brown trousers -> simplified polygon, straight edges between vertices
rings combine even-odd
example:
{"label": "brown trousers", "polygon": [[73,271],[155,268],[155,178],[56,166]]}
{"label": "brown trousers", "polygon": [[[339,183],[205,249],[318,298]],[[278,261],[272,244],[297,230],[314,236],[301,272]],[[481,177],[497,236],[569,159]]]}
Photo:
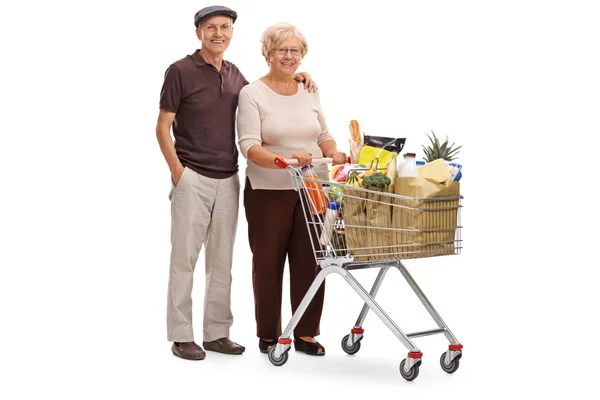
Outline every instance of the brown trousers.
{"label": "brown trousers", "polygon": [[[320,269],[315,261],[310,239],[298,193],[293,190],[253,190],[247,177],[244,193],[244,204],[247,222],[250,247],[253,254],[253,284],[255,300],[255,314],[257,325],[257,336],[264,339],[277,339],[282,333],[281,320],[282,286],[286,255],[289,261],[290,289],[292,312],[296,310]],[[324,297],[324,282],[294,330],[295,336],[318,336]],[[313,234],[313,242],[318,245],[318,232]]]}

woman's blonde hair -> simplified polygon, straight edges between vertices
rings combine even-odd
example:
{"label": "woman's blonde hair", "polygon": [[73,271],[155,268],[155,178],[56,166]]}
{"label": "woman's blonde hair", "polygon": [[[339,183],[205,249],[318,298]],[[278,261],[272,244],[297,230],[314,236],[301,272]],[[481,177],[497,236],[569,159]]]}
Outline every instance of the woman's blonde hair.
{"label": "woman's blonde hair", "polygon": [[263,33],[261,42],[262,44],[262,55],[268,58],[271,51],[276,48],[277,45],[289,37],[297,37],[301,43],[301,49],[303,57],[308,53],[308,45],[304,36],[294,25],[287,23],[278,23],[267,28]]}

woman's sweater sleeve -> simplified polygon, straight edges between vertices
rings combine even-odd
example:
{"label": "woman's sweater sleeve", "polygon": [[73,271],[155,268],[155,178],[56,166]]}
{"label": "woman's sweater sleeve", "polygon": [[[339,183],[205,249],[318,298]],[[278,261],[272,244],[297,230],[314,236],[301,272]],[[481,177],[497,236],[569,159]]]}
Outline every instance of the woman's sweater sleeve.
{"label": "woman's sweater sleeve", "polygon": [[242,155],[247,159],[247,155],[250,148],[255,145],[262,145],[261,130],[261,123],[259,109],[255,99],[248,93],[247,86],[241,90],[239,97],[237,120],[237,126],[238,142]]}

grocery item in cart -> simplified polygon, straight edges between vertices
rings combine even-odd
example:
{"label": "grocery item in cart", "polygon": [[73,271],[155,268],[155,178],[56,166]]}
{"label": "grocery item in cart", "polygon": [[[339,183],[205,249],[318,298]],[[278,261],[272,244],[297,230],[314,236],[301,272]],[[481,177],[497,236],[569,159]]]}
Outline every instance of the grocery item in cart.
{"label": "grocery item in cart", "polygon": [[366,221],[366,240],[362,243],[368,250],[367,260],[381,260],[389,258],[389,247],[392,246],[392,236],[391,225],[392,215],[391,196],[387,195],[387,189],[392,181],[386,175],[380,172],[376,172],[371,175],[364,178],[362,182],[362,186],[370,191],[366,196],[366,205],[365,209]]}
{"label": "grocery item in cart", "polygon": [[379,136],[368,135],[364,135],[364,145],[367,146],[367,145],[372,147],[382,149],[389,152],[400,154],[404,147],[407,138],[395,138]]}
{"label": "grocery item in cart", "polygon": [[450,173],[451,171],[452,179],[455,181],[459,181],[462,177],[462,166],[463,165],[452,162],[448,162],[447,164],[449,167]]}
{"label": "grocery item in cart", "polygon": [[400,165],[398,172],[398,177],[417,177],[418,175],[416,157],[416,153],[406,153],[403,158],[403,160]]}
{"label": "grocery item in cart", "polygon": [[[310,165],[302,167],[302,175],[306,178],[311,178],[306,180],[305,181],[306,188],[310,201],[310,209],[311,213],[316,215],[325,213],[327,207],[328,201],[322,186],[321,183],[318,182],[319,178],[314,169],[313,165]],[[314,179],[315,181],[309,180]]]}
{"label": "grocery item in cart", "polygon": [[341,164],[332,166],[330,171],[329,178],[330,182],[345,183],[348,178],[348,174],[353,170],[358,170],[367,168],[366,166],[361,164]]}
{"label": "grocery item in cart", "polygon": [[418,176],[438,182],[444,182],[448,180],[452,180],[452,175],[447,166],[445,161],[441,159],[437,159],[417,168]]}
{"label": "grocery item in cart", "polygon": [[392,153],[392,157],[389,162],[387,166],[386,174],[391,181],[390,185],[388,187],[388,192],[393,193],[394,191],[396,177],[398,176],[397,165],[397,156],[399,156],[395,153]]}
{"label": "grocery item in cart", "polygon": [[364,145],[361,150],[358,160],[358,163],[369,165],[376,159],[380,169],[386,169],[389,162],[394,158],[394,154],[399,154],[404,146],[406,139],[404,138],[393,138],[377,136],[365,135],[364,138]]}
{"label": "grocery item in cart", "polygon": [[[398,168],[398,177],[416,177],[418,176],[416,160],[416,153],[406,153],[403,157]],[[391,192],[395,192],[395,182],[392,188],[391,187]],[[396,181],[395,177],[394,181]]]}
{"label": "grocery item in cart", "polygon": [[332,245],[332,236],[339,214],[340,203],[333,201],[329,201],[323,224],[323,228],[320,237],[320,243],[323,245]]}
{"label": "grocery item in cart", "polygon": [[348,179],[344,188],[343,197],[344,201],[343,212],[345,240],[346,248],[353,249],[352,255],[356,261],[361,261],[366,260],[366,257],[361,257],[362,254],[368,254],[367,250],[363,249],[366,245],[366,236],[364,226],[366,226],[366,194],[368,193],[361,189],[361,180],[357,171],[350,171]]}
{"label": "grocery item in cart", "polygon": [[327,198],[328,196],[329,201],[333,201],[338,202],[342,207],[343,199],[343,187],[339,185],[331,185],[327,188],[329,189],[326,191]]}
{"label": "grocery item in cart", "polygon": [[354,164],[358,162],[358,158],[363,145],[359,124],[357,120],[351,120],[349,125],[351,137],[349,140],[350,153],[350,157],[351,161],[350,162]]}
{"label": "grocery item in cart", "polygon": [[446,181],[433,178],[434,174],[416,177],[398,177],[396,181],[395,193],[407,197],[394,199],[394,203],[392,218],[392,224],[396,231],[393,238],[396,251],[403,256],[399,258],[414,258],[455,254],[456,243],[455,238],[458,222],[460,187],[459,182],[453,181],[450,176]]}
{"label": "grocery item in cart", "polygon": [[[343,212],[347,249],[352,249],[350,253],[357,262],[380,260],[385,258],[384,254],[389,252],[392,242],[391,219],[392,215],[391,204],[391,196],[388,192],[388,187],[391,182],[390,178],[381,172],[366,171],[363,180],[349,180],[344,189],[344,208]],[[356,189],[357,186],[363,190]]]}
{"label": "grocery item in cart", "polygon": [[[452,177],[452,180],[456,181],[460,181],[462,177],[462,165],[454,162],[449,162],[445,160],[444,161]],[[426,162],[424,161],[417,161],[417,167],[425,166]]]}

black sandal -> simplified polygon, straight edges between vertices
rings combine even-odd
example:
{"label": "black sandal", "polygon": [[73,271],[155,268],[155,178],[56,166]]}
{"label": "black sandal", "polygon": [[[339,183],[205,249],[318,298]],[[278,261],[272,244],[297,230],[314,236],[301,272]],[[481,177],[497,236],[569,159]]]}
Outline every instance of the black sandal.
{"label": "black sandal", "polygon": [[[305,341],[295,336],[294,341],[294,347],[296,351],[301,351],[309,355],[320,356],[325,355],[325,348],[318,342],[313,343]],[[319,349],[323,350],[319,353]]]}
{"label": "black sandal", "polygon": [[261,353],[268,353],[269,349],[269,347],[271,347],[277,344],[277,340],[269,341],[264,341],[263,339],[259,338],[259,348]]}

